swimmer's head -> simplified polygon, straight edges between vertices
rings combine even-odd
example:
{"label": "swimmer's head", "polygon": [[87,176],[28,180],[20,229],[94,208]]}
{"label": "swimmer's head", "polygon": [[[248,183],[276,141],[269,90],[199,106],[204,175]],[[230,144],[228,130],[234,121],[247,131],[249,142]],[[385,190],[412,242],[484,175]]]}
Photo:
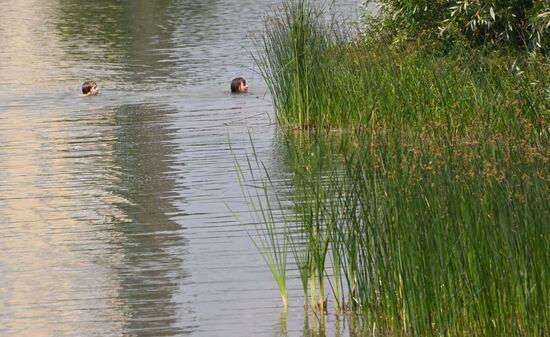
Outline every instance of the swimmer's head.
{"label": "swimmer's head", "polygon": [[99,93],[99,89],[96,82],[94,81],[87,81],[82,84],[82,93],[87,96],[97,95]]}
{"label": "swimmer's head", "polygon": [[234,93],[244,93],[248,92],[248,86],[245,79],[241,77],[236,77],[238,78],[233,79],[231,83],[231,92]]}

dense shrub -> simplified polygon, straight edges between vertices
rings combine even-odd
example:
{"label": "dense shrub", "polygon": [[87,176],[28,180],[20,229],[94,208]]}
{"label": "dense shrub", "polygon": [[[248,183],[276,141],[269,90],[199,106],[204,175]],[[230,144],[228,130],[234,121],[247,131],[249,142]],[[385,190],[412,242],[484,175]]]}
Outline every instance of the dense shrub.
{"label": "dense shrub", "polygon": [[378,8],[377,13],[365,13],[363,20],[366,36],[370,39],[387,39],[393,44],[398,44],[404,41],[413,40],[419,41],[426,45],[444,47],[460,44],[476,47],[482,46],[486,47],[509,48],[537,50],[548,54],[550,46],[550,2],[546,0],[365,0],[364,5],[375,4]]}

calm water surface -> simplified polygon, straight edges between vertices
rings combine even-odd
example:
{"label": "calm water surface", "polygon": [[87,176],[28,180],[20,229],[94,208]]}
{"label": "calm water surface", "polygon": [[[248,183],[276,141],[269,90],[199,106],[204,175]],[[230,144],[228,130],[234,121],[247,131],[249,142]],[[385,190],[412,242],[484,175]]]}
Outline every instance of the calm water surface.
{"label": "calm water surface", "polygon": [[[306,334],[298,280],[291,280],[289,317],[281,316],[277,287],[247,234],[255,227],[235,171],[235,163],[251,152],[249,136],[274,179],[284,186],[287,173],[278,156],[271,100],[251,58],[251,36],[261,31],[264,14],[277,2],[264,0],[219,1],[135,0],[129,1],[25,0],[0,0],[0,209],[0,336],[295,336]],[[240,75],[248,79],[251,93],[237,96],[228,93],[230,79]],[[82,81],[96,79],[102,92],[96,97],[84,97],[79,94]],[[354,15],[359,1],[336,1],[339,9]],[[329,318],[327,335],[341,334]]]}

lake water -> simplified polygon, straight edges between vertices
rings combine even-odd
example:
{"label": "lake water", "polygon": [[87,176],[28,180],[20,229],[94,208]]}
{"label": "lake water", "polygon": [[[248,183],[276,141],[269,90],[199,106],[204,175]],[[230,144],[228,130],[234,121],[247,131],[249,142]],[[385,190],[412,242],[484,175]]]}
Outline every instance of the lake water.
{"label": "lake water", "polygon": [[[280,159],[271,99],[250,55],[253,35],[261,32],[264,17],[277,2],[264,0],[219,1],[135,0],[130,1],[24,0],[0,0],[0,231],[0,336],[295,336],[311,334],[303,311],[301,293],[295,274],[289,282],[290,302],[288,316],[282,315],[278,291],[270,273],[248,235],[255,227],[234,166],[252,152],[250,140],[275,181],[285,184],[286,170]],[[244,95],[229,95],[229,81],[238,75],[247,78],[251,93]],[[89,78],[99,82],[100,96],[82,97],[79,86]],[[345,325],[328,315],[327,336],[345,335]],[[360,1],[336,0],[338,11],[354,16]]]}

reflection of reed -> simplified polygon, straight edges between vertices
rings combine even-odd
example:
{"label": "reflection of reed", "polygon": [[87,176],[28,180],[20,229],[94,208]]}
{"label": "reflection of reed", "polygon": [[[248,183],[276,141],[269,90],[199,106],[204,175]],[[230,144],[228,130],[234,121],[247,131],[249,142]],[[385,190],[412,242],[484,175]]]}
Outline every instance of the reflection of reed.
{"label": "reflection of reed", "polygon": [[280,325],[279,326],[280,330],[278,331],[277,336],[286,337],[288,336],[287,319],[288,321],[288,310],[285,308],[284,307],[282,311],[281,309],[280,321]]}

